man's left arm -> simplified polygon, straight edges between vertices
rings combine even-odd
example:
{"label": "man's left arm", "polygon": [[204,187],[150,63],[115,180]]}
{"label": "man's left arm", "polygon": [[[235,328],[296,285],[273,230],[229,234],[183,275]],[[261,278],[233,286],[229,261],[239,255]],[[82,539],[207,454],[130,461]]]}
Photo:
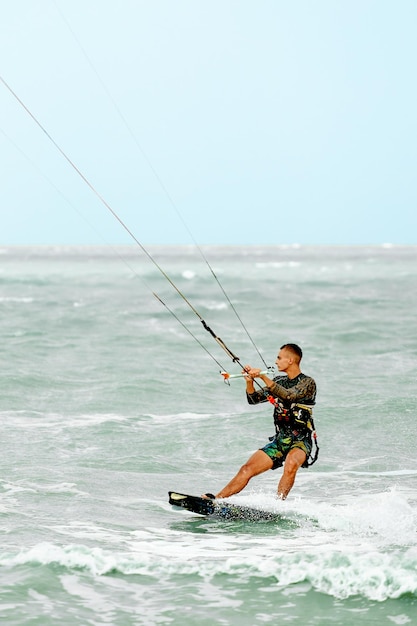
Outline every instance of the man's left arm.
{"label": "man's left arm", "polygon": [[301,400],[310,400],[314,402],[316,394],[316,384],[313,378],[307,376],[292,387],[287,389],[265,375],[261,375],[260,377],[268,388],[271,395],[287,401],[294,402]]}

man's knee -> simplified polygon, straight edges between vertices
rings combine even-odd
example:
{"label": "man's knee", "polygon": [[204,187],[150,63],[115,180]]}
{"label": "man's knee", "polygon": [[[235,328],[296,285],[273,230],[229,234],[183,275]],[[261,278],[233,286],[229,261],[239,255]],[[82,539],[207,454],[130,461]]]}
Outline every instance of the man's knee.
{"label": "man's knee", "polygon": [[306,460],[306,454],[300,449],[292,451],[287,455],[284,466],[284,473],[292,475],[295,475],[298,470]]}
{"label": "man's knee", "polygon": [[253,473],[253,471],[249,462],[247,462],[241,466],[239,470],[239,474],[246,476],[252,477]]}
{"label": "man's knee", "polygon": [[241,466],[239,473],[243,475],[248,476],[251,478],[272,468],[273,463],[269,456],[261,450],[259,450],[250,457],[246,463]]}

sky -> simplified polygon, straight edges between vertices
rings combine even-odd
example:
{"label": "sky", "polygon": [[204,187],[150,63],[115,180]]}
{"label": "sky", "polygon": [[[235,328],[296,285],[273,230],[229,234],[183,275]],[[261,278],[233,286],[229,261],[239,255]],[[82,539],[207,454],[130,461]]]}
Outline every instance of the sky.
{"label": "sky", "polygon": [[0,15],[0,57],[2,61],[0,89],[0,245],[131,244],[132,239],[122,222],[142,244],[315,245],[417,244],[417,66],[417,2],[413,0],[130,0],[2,0]]}

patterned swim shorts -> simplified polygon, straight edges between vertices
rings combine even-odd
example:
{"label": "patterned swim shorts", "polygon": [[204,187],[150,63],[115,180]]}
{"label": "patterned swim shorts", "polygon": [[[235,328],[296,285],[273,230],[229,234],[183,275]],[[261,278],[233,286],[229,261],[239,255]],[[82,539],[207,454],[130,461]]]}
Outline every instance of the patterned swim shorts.
{"label": "patterned swim shorts", "polygon": [[277,434],[277,436],[273,437],[270,442],[260,449],[264,451],[273,461],[273,470],[282,466],[290,450],[296,448],[300,448],[306,455],[306,461],[311,453],[312,445],[310,433],[301,437],[300,435],[295,435],[290,431],[285,431]]}

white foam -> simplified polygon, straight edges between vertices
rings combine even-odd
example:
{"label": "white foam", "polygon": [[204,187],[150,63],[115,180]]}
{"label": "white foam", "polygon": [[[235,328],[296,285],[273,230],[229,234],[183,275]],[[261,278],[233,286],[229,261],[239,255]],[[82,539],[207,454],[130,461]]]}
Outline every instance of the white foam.
{"label": "white foam", "polygon": [[182,272],[182,277],[188,280],[192,280],[196,275],[196,274],[194,271],[190,270],[186,270]]}
{"label": "white foam", "polygon": [[216,302],[212,301],[212,302],[205,303],[205,307],[209,310],[220,311],[227,310],[228,306],[226,302]]}
{"label": "white foam", "polygon": [[[208,414],[203,413],[183,412],[182,413],[156,414],[148,413],[143,417],[148,417],[152,419],[156,424],[163,424],[169,422],[173,422],[177,421],[181,422],[188,421],[198,421],[214,417],[212,413]],[[224,413],[216,414],[216,417],[229,417],[235,414]]]}
{"label": "white foam", "polygon": [[355,499],[350,496],[343,501],[344,497],[340,496],[341,503],[316,503],[314,507],[314,514],[321,528],[327,531],[340,531],[344,538],[350,537],[354,539],[369,537],[373,539],[376,545],[387,547],[391,546],[410,545],[410,538],[415,544],[416,511],[409,503],[406,498],[394,489],[381,493],[357,496]]}
{"label": "white foam", "polygon": [[255,263],[255,267],[262,269],[267,268],[295,268],[301,266],[301,262],[295,261],[268,261],[264,262],[257,262]]}
{"label": "white foam", "polygon": [[73,414],[64,416],[58,413],[43,413],[35,411],[4,411],[0,413],[3,424],[10,422],[13,428],[34,429],[50,428],[56,426],[61,429],[73,427],[78,428],[101,424],[108,422],[124,422],[130,419],[126,416],[110,413]]}
{"label": "white foam", "polygon": [[5,302],[22,303],[26,304],[31,303],[35,300],[31,297],[6,297],[2,296],[4,297],[0,297],[0,302]]}
{"label": "white foam", "polygon": [[307,545],[301,550],[278,549],[277,541],[270,537],[270,550],[265,554],[265,543],[257,539],[248,538],[244,551],[240,542],[217,534],[205,536],[197,535],[185,539],[182,533],[172,534],[156,541],[153,535],[137,537],[127,552],[119,553],[81,545],[58,546],[50,543],[41,543],[15,554],[0,554],[0,565],[7,566],[32,564],[59,565],[70,570],[84,568],[96,577],[118,571],[124,575],[137,574],[149,576],[161,581],[176,575],[196,575],[208,581],[219,575],[229,575],[242,582],[252,577],[274,579],[277,587],[282,589],[303,583],[319,592],[339,598],[346,598],[359,595],[375,601],[383,601],[389,598],[397,598],[405,594],[417,592],[417,550],[411,549],[404,554],[397,552],[385,553],[360,549],[354,551],[349,547],[341,546],[337,549],[325,545],[312,547]]}

